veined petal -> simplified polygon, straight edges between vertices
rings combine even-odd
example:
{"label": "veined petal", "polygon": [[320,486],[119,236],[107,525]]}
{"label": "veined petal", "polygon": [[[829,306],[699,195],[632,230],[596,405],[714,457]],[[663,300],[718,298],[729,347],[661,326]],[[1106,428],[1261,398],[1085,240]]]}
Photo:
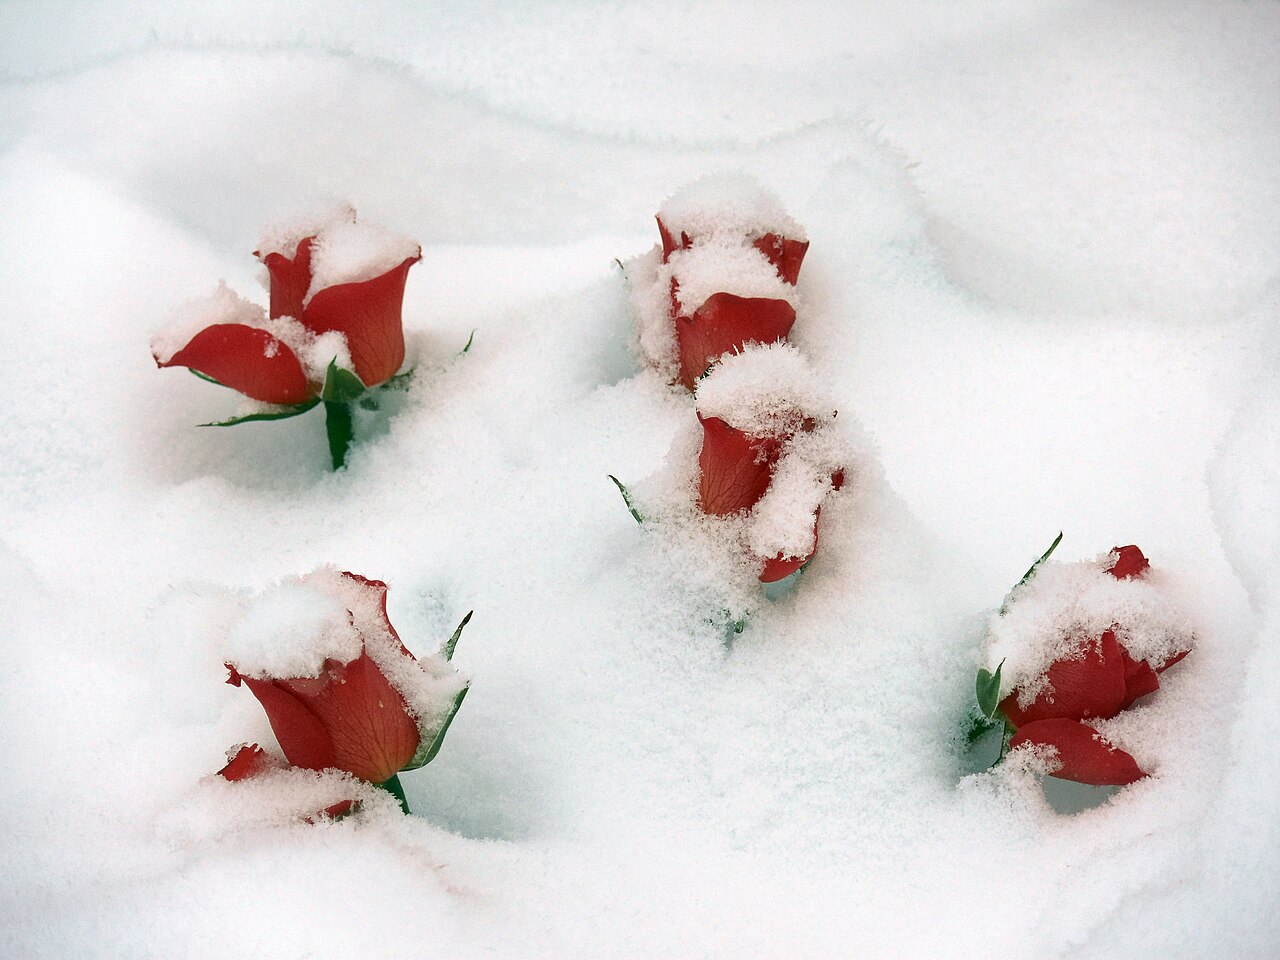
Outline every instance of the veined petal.
{"label": "veined petal", "polygon": [[786,282],[794,286],[797,282],[802,263],[809,246],[809,241],[799,241],[780,236],[773,233],[766,233],[754,242],[754,246],[761,251],[777,270],[780,277]]}
{"label": "veined petal", "polygon": [[286,758],[295,766],[316,770],[336,766],[334,746],[329,732],[320,716],[310,708],[310,702],[299,697],[287,687],[288,681],[265,681],[243,676],[230,667],[232,672],[229,682],[237,686],[242,682],[247,685],[261,704]]}
{"label": "veined petal", "polygon": [[415,754],[420,738],[419,730],[401,695],[389,682],[365,651],[348,664],[328,663],[323,681],[309,680],[279,681],[280,685],[298,692],[309,710],[326,730],[332,746],[333,758],[330,764],[372,783],[382,783],[407,765]]}
{"label": "veined petal", "polygon": [[1120,709],[1126,709],[1139,699],[1157,690],[1160,685],[1157,673],[1147,661],[1135,660],[1129,656],[1128,651],[1121,647],[1121,652],[1123,661],[1126,693]]}
{"label": "veined petal", "polygon": [[205,375],[253,399],[268,403],[294,406],[310,398],[307,380],[300,361],[292,349],[267,331],[242,324],[214,324],[200,331],[167,361],[156,360],[158,367],[184,366]]}
{"label": "veined petal", "polygon": [[719,418],[700,418],[704,433],[700,459],[699,506],[708,514],[723,515],[753,506],[766,493],[781,447],[781,440],[770,438],[754,438],[729,426]]}
{"label": "veined petal", "polygon": [[405,358],[402,312],[404,290],[409,268],[421,259],[420,253],[387,272],[370,280],[327,287],[313,294],[300,317],[302,324],[317,335],[337,330],[346,336],[356,374],[367,387],[385,382],[398,371]]}
{"label": "veined petal", "polygon": [[1128,784],[1147,776],[1130,754],[1111,745],[1096,729],[1079,721],[1063,719],[1050,719],[1030,723],[1019,729],[1010,742],[1011,749],[1027,744],[1051,747],[1056,751],[1059,767],[1050,774],[1058,778],[1098,786]]}

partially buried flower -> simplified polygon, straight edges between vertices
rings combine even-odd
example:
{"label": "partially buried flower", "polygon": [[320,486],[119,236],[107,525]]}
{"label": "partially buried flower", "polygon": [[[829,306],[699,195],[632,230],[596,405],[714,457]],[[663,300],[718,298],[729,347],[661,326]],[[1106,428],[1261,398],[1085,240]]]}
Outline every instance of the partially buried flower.
{"label": "partially buried flower", "polygon": [[404,647],[386,614],[386,584],[326,567],[306,577],[285,583],[258,598],[228,636],[230,684],[247,686],[261,704],[285,756],[293,766],[314,770],[336,768],[375,784],[385,784],[400,771],[417,768],[433,759],[468,688],[448,661],[458,633],[435,655],[418,660]]}
{"label": "partially buried flower", "polygon": [[745,544],[760,565],[759,580],[774,583],[801,568],[816,552],[821,505],[829,494],[842,488],[849,451],[831,429],[836,412],[815,392],[813,375],[802,355],[789,344],[753,345],[725,359],[697,386],[696,408],[703,435],[699,453],[698,504],[703,513],[719,516],[746,515]]}
{"label": "partially buried flower", "polygon": [[1025,586],[1015,591],[1007,610],[1013,633],[1037,622],[1046,634],[1023,661],[1011,691],[999,702],[999,709],[1013,733],[1009,748],[1042,747],[1051,755],[1052,776],[1093,785],[1125,785],[1148,775],[1131,754],[1108,740],[1095,724],[1114,717],[1160,687],[1159,675],[1189,654],[1193,640],[1189,626],[1158,588],[1146,581],[1149,563],[1138,547],[1132,545],[1114,548],[1100,563],[1064,565],[1043,569]]}
{"label": "partially buried flower", "polygon": [[303,405],[321,396],[330,362],[353,372],[365,388],[380,385],[396,374],[406,355],[401,312],[407,272],[422,256],[417,242],[356,221],[348,208],[335,217],[297,223],[266,236],[255,253],[268,268],[270,316],[222,288],[212,301],[181,327],[156,337],[151,347],[158,367],[183,366],[262,403],[289,406]]}
{"label": "partially buried flower", "polygon": [[772,343],[787,338],[796,318],[797,295],[794,289],[808,244],[801,226],[786,214],[777,198],[748,177],[716,176],[693,183],[665,202],[657,217],[662,247],[628,266],[638,321],[638,347],[646,359],[691,391],[714,361],[751,343]]}
{"label": "partially buried flower", "polygon": [[[257,744],[241,744],[228,751],[228,763],[216,774],[229,782],[238,782],[269,777],[274,773],[287,771],[293,769],[290,765],[268,754]],[[360,802],[356,800],[343,800],[326,807],[317,813],[331,818],[337,818],[352,812]],[[307,817],[308,822],[312,822],[313,817]]]}

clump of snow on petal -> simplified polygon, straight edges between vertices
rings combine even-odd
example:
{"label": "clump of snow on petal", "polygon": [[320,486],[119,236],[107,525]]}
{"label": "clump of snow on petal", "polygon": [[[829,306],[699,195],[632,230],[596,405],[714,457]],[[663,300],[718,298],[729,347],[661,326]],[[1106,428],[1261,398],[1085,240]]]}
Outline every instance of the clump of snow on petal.
{"label": "clump of snow on petal", "polygon": [[801,241],[808,239],[804,228],[787,213],[779,198],[753,178],[744,174],[731,173],[709,175],[687,185],[664,202],[659,211],[659,218],[677,240],[682,232],[698,242],[707,237],[721,233],[742,237],[755,238],[770,233]]}
{"label": "clump of snow on petal", "polygon": [[286,316],[265,321],[260,325],[290,348],[298,358],[309,382],[313,384],[324,384],[330,362],[335,362],[338,367],[355,372],[346,335],[340,331],[333,330],[318,334],[306,327],[296,319]]}
{"label": "clump of snow on petal", "polygon": [[705,418],[719,418],[732,427],[755,437],[775,436],[798,431],[807,420],[814,426],[834,419],[836,409],[821,393],[809,362],[797,348],[785,341],[771,344],[749,344],[740,352],[722,358],[697,385],[695,400],[699,415]]}
{"label": "clump of snow on petal", "polygon": [[291,260],[296,256],[297,246],[303,239],[316,236],[336,224],[355,223],[356,209],[348,203],[341,203],[332,207],[313,211],[273,221],[265,226],[255,252],[258,257],[265,259],[269,254],[278,253]]}
{"label": "clump of snow on petal", "polygon": [[1157,665],[1192,645],[1195,630],[1188,613],[1178,601],[1177,586],[1168,575],[1154,567],[1138,578],[1117,579],[1108,572],[1110,553],[1093,560],[1074,563],[1044,563],[1030,581],[1014,590],[1003,615],[992,613],[986,662],[993,665],[1003,660],[1001,696],[1019,688],[1019,704],[1029,705],[1047,684],[1047,670],[1055,660],[1083,656],[1082,640],[1098,637],[1110,628],[1132,658]]}
{"label": "clump of snow on petal", "polygon": [[673,251],[665,264],[657,272],[659,286],[665,286],[673,277],[676,282],[676,297],[682,313],[689,315],[701,307],[712,294],[727,293],[741,297],[785,300],[795,308],[800,303],[800,296],[795,287],[783,280],[779,275],[777,269],[759,249],[730,234],[718,234],[689,248]]}
{"label": "clump of snow on petal", "polygon": [[214,293],[207,297],[194,299],[178,307],[170,317],[164,329],[152,336],[150,347],[158,362],[166,363],[206,327],[217,324],[241,324],[252,327],[265,328],[266,314],[263,308],[241,297],[230,289],[224,281],[220,281]]}
{"label": "clump of snow on petal", "polygon": [[[661,249],[656,246],[649,251],[624,263],[623,269],[628,285],[636,332],[633,346],[637,354],[669,378],[674,379],[678,368],[678,345],[670,309],[670,272],[662,262]],[[664,279],[659,279],[660,270]]]}
{"label": "clump of snow on petal", "polygon": [[420,256],[421,248],[417,241],[381,227],[364,223],[337,221],[329,224],[316,234],[311,251],[311,284],[304,300],[304,306],[319,291],[335,285],[362,282],[376,278],[394,269],[405,261]]}
{"label": "clump of snow on petal", "polygon": [[745,543],[755,555],[762,558],[781,556],[789,558],[809,556],[814,547],[814,526],[819,507],[835,488],[834,475],[850,470],[858,453],[832,423],[796,435],[785,447],[775,467],[766,494],[751,508]]}
{"label": "clump of snow on petal", "polygon": [[346,663],[359,657],[362,647],[361,635],[352,621],[344,595],[336,586],[333,568],[325,568],[307,576],[286,580],[260,593],[249,601],[240,620],[231,627],[226,639],[225,654],[227,661],[245,676],[261,679],[281,679],[319,677],[328,659]]}

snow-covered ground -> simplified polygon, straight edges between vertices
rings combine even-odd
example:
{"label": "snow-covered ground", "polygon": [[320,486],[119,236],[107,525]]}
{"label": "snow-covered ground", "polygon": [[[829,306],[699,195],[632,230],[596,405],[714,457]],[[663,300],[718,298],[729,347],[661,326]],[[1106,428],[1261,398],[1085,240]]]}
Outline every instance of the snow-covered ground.
{"label": "snow-covered ground", "polygon": [[[5,957],[734,957],[1269,958],[1280,943],[1280,221],[1280,6],[1273,2],[869,4],[686,3],[179,4],[0,4],[0,574],[3,586],[0,949]],[[652,248],[657,206],[684,183],[720,171],[748,172],[777,193],[811,238],[793,340],[874,448],[865,470],[823,509],[820,552],[794,592],[763,601],[728,650],[705,569],[634,524],[606,473],[643,487],[692,422],[691,400],[634,360],[631,302],[618,264]],[[207,780],[234,742],[275,742],[255,699],[226,683],[225,597],[330,564],[388,582],[391,619],[412,650],[429,654],[474,607],[454,660],[473,684],[438,760],[403,777],[414,818],[379,803],[338,823],[278,825]],[[1197,625],[1197,648],[1142,705],[1157,773],[1086,810],[1011,766],[984,775],[962,742],[987,615],[1060,528],[1068,562],[1134,542],[1168,575]],[[234,412],[229,393],[151,361],[150,334],[218,281],[263,302],[253,250],[264,221],[341,202],[423,244],[404,307],[419,376],[399,407],[369,422],[345,472],[329,474],[321,415],[220,430],[193,427]]]}

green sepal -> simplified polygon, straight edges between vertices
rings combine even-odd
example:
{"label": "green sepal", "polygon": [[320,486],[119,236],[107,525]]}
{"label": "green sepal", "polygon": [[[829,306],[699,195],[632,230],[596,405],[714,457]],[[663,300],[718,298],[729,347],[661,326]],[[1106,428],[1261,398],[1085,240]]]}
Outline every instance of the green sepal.
{"label": "green sepal", "polygon": [[335,359],[330,362],[326,372],[326,379],[321,394],[321,400],[332,403],[349,403],[357,399],[365,390],[365,386],[358,376],[352,372],[338,367]]}
{"label": "green sepal", "polygon": [[464,354],[468,353],[473,344],[475,333],[475,328],[470,333],[468,340],[460,352],[460,354]]}
{"label": "green sepal", "polygon": [[462,688],[454,700],[450,713],[432,741],[428,744],[420,744],[418,751],[410,762],[402,770],[412,770],[417,769],[431,762],[440,751],[446,734],[464,699],[469,689],[469,685]]}
{"label": "green sepal", "polygon": [[1004,660],[1002,660],[993,673],[984,668],[978,670],[976,680],[976,695],[981,717],[988,722],[993,722],[999,709],[999,697],[1001,682],[1001,675]]}
{"label": "green sepal", "polygon": [[442,646],[441,653],[446,660],[451,660],[457,644],[463,630],[467,625],[472,617],[474,611],[469,611],[461,621],[451,636]]}
{"label": "green sepal", "polygon": [[198,424],[202,427],[227,427],[249,422],[281,420],[298,416],[307,412],[319,404],[319,398],[314,398],[301,404],[286,407],[277,411],[255,413],[218,422],[211,422]]}
{"label": "green sepal", "polygon": [[393,774],[390,778],[377,786],[385,790],[393,796],[398,802],[404,814],[409,815],[411,814],[404,791],[397,774]]}
{"label": "green sepal", "polygon": [[202,380],[222,387],[226,387],[226,385],[212,377],[197,370],[192,368],[187,368],[191,374]]}
{"label": "green sepal", "polygon": [[636,508],[629,492],[625,485],[613,475],[607,475],[610,480],[615,484],[619,491],[629,512],[638,524],[643,524],[645,519]]}
{"label": "green sepal", "polygon": [[1054,552],[1063,538],[1063,534],[1061,530],[1050,546],[1031,566],[1015,586],[1009,592],[1002,603],[999,613],[1002,617],[1007,611],[1008,606],[1016,592],[1034,576],[1039,568]]}

